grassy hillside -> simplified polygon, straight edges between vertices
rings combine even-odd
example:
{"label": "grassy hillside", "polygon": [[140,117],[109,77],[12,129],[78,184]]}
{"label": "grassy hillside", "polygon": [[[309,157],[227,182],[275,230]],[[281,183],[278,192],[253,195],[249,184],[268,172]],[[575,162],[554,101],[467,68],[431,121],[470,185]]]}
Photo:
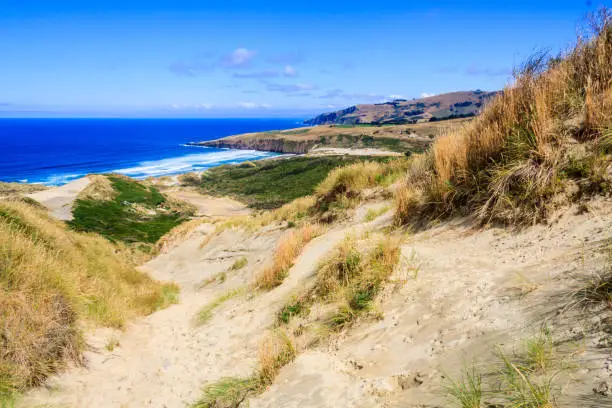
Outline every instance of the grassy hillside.
{"label": "grassy hillside", "polygon": [[63,223],[50,219],[44,211],[24,202],[0,200],[0,313],[0,344],[0,406],[9,403],[13,394],[40,383],[49,375],[61,369],[68,360],[79,362],[83,344],[80,332],[81,323],[85,321],[102,326],[121,327],[132,317],[149,313],[175,300],[177,289],[174,285],[161,285],[137,270],[122,258],[124,248],[111,244],[108,240],[92,234],[81,234],[66,229]]}
{"label": "grassy hillside", "polygon": [[0,197],[14,196],[16,195],[33,193],[47,189],[44,185],[38,184],[32,184],[11,182],[9,183],[4,182],[0,182]]}
{"label": "grassy hillside", "polygon": [[360,104],[341,110],[320,115],[304,122],[313,125],[336,124],[402,124],[444,120],[476,116],[484,106],[497,92],[474,91],[454,92],[413,100],[398,99],[388,102],[373,104]]}
{"label": "grassy hillside", "polygon": [[148,186],[126,177],[115,175],[98,176],[93,184],[84,191],[76,201],[73,210],[74,219],[68,223],[74,230],[88,232],[95,232],[113,241],[119,241],[127,243],[140,243],[153,244],[163,235],[179,224],[186,220],[191,214],[191,210],[183,205],[169,200],[154,187]]}
{"label": "grassy hillside", "polygon": [[362,158],[350,157],[328,156],[330,157],[298,157],[250,162],[237,165],[227,165],[213,168],[203,173],[201,177],[191,175],[180,178],[185,185],[195,185],[201,188],[204,193],[215,195],[229,195],[247,203],[251,208],[264,209],[276,208],[297,198],[312,194],[319,183],[324,180],[330,171],[337,167],[363,160]]}
{"label": "grassy hillside", "polygon": [[580,38],[574,49],[559,58],[548,58],[544,55],[536,55],[519,70],[515,83],[508,87],[491,102],[480,116],[466,126],[437,139],[429,151],[414,158],[405,180],[397,195],[398,222],[418,222],[424,218],[444,217],[456,214],[474,214],[484,222],[495,221],[506,223],[530,223],[542,220],[558,205],[595,193],[610,195],[610,155],[612,151],[612,25],[609,11],[602,11],[599,22],[594,24],[592,39]]}
{"label": "grassy hillside", "polygon": [[396,152],[407,153],[416,153],[421,152],[429,146],[433,139],[451,129],[459,127],[470,120],[462,119],[440,122],[432,122],[404,125],[325,125],[308,128],[302,128],[279,131],[271,131],[231,136],[216,140],[196,143],[203,146],[246,149],[250,149],[288,153],[306,153],[315,147],[368,148],[376,148]]}

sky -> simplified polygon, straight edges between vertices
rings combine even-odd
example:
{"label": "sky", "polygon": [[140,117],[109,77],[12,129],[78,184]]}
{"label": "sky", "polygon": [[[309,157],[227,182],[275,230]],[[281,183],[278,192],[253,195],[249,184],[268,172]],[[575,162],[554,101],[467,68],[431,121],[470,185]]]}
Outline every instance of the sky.
{"label": "sky", "polygon": [[604,3],[595,0],[517,1],[377,1],[312,0],[306,1],[172,0],[107,0],[103,1],[63,0],[0,0],[0,116],[223,117],[304,117],[361,103],[371,103],[400,98],[413,98],[461,90],[498,90],[510,82],[512,69],[536,51],[546,49],[555,54],[571,46],[587,14]]}

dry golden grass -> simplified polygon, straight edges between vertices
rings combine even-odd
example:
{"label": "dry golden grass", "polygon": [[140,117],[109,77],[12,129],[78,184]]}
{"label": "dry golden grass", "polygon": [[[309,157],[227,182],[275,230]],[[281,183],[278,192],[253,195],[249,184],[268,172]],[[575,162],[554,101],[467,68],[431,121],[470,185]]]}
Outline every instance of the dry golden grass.
{"label": "dry golden grass", "polygon": [[102,175],[91,175],[87,177],[90,179],[90,184],[81,191],[78,196],[78,199],[86,200],[111,201],[117,194],[113,187],[111,182],[106,176]]}
{"label": "dry golden grass", "polygon": [[268,333],[262,340],[259,345],[259,350],[258,354],[260,366],[259,378],[262,385],[266,386],[271,384],[281,368],[295,359],[297,353],[293,340],[288,334],[278,328],[277,330]]}
{"label": "dry golden grass", "polygon": [[[300,344],[314,344],[334,331],[338,331],[353,324],[357,317],[372,310],[377,296],[391,276],[400,258],[400,239],[396,237],[371,236],[359,237],[348,234],[343,241],[334,248],[319,264],[314,286],[307,291],[291,299],[280,311],[277,317],[277,324],[286,328],[292,328],[294,333],[299,332]],[[302,316],[297,320],[296,327],[292,319],[297,316]],[[311,313],[315,308],[320,311]]]}
{"label": "dry golden grass", "polygon": [[318,225],[307,224],[296,230],[290,230],[282,237],[275,251],[272,265],[265,268],[262,272],[256,279],[254,285],[258,288],[268,290],[280,285],[286,277],[295,259],[301,252],[306,244],[314,238],[322,233],[323,229]]}
{"label": "dry golden grass", "polygon": [[[507,223],[529,223],[544,219],[553,202],[552,197],[563,191],[566,179],[578,179],[584,191],[610,192],[610,182],[601,176],[609,160],[609,152],[602,148],[599,140],[606,137],[612,128],[612,30],[610,10],[602,9],[594,27],[593,39],[579,39],[574,49],[561,58],[548,59],[542,54],[534,56],[517,71],[515,83],[507,87],[488,105],[480,116],[463,127],[437,139],[429,152],[414,158],[405,180],[397,195],[397,216],[400,223],[411,222],[424,215],[435,216],[447,216],[457,213],[474,213],[483,221],[495,220]],[[585,153],[577,156],[575,147],[579,143],[583,144]],[[592,160],[602,154],[607,156],[600,160]]]}
{"label": "dry golden grass", "polygon": [[194,219],[178,225],[172,229],[167,233],[159,239],[155,245],[156,251],[160,252],[164,252],[170,247],[179,243],[186,239],[193,231],[201,225],[211,221],[204,219]]}
{"label": "dry golden grass", "polygon": [[50,218],[41,210],[21,202],[0,202],[0,263],[2,270],[0,277],[0,326],[2,330],[3,346],[0,355],[0,397],[40,383],[50,374],[61,368],[67,359],[79,361],[82,344],[77,324],[80,318],[95,324],[121,328],[130,317],[149,313],[176,300],[178,289],[175,285],[161,285],[137,270],[122,258],[124,251],[101,237],[89,234],[81,234],[66,230],[63,224]]}
{"label": "dry golden grass", "polygon": [[408,161],[402,158],[388,161],[389,162],[376,162],[370,161],[360,162],[337,168],[331,171],[325,180],[318,185],[316,189],[316,194],[319,199],[332,200],[336,200],[343,196],[350,198],[359,194],[362,190],[378,186],[386,186],[394,182],[408,167]]}
{"label": "dry golden grass", "polygon": [[32,193],[45,190],[49,187],[39,184],[32,184],[13,182],[0,182],[0,197],[5,197]]}

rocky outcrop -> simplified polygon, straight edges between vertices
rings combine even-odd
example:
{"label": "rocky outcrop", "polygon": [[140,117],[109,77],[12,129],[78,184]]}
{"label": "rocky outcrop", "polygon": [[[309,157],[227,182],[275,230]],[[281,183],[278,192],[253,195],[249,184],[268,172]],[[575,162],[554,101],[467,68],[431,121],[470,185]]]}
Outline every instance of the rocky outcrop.
{"label": "rocky outcrop", "polygon": [[202,142],[192,143],[193,145],[210,147],[265,151],[292,154],[304,154],[311,150],[315,145],[317,141],[311,140],[298,141],[294,140],[281,139],[263,138],[259,137],[257,138],[228,138]]}

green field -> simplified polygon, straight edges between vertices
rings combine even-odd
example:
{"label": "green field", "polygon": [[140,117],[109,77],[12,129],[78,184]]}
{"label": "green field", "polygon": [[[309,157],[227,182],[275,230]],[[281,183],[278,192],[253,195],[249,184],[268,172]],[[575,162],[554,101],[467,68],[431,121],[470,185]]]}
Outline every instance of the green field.
{"label": "green field", "polygon": [[332,156],[328,157],[297,157],[249,162],[238,165],[226,165],[210,169],[204,173],[199,181],[190,181],[189,185],[196,185],[202,189],[204,193],[214,195],[228,195],[246,203],[252,208],[261,209],[267,209],[276,208],[299,197],[305,196],[313,193],[314,189],[327,175],[329,171],[337,167],[365,159],[358,157],[345,157]]}

